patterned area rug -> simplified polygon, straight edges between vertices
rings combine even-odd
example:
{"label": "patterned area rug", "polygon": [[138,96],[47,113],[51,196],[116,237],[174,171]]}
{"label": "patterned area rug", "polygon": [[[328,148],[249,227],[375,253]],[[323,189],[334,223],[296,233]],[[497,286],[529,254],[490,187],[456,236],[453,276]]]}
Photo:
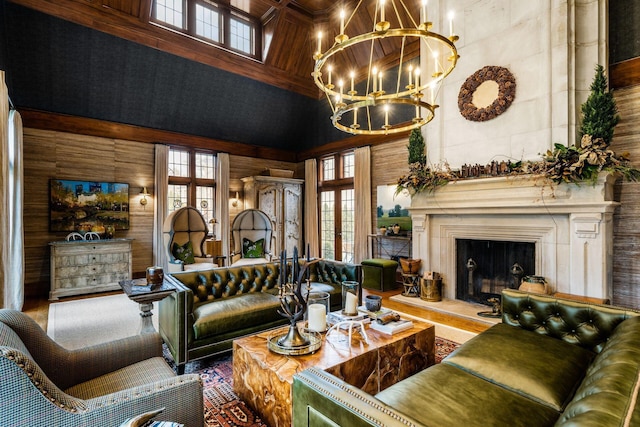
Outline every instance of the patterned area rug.
{"label": "patterned area rug", "polygon": [[[232,364],[232,354],[222,356],[218,356],[188,363],[185,369],[185,373],[196,373],[200,375],[203,382],[204,409],[205,427],[268,427],[252,409],[247,406],[233,391]],[[460,344],[444,339],[436,337],[435,344],[435,363],[440,363],[442,359],[456,349]],[[173,361],[165,346],[165,358],[173,367]]]}

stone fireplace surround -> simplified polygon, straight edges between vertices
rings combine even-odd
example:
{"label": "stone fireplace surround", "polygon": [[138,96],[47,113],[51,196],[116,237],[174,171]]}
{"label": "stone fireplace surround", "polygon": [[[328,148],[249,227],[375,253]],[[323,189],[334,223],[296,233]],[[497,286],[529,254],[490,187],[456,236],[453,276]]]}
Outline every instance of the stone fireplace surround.
{"label": "stone fireplace surround", "polygon": [[542,177],[523,176],[484,178],[452,182],[429,193],[425,192],[413,195],[410,209],[413,225],[413,258],[421,258],[423,271],[437,271],[443,278],[443,298],[455,299],[456,269],[456,239],[469,239],[530,242],[535,244],[535,274],[545,277],[552,291],[599,298],[612,298],[612,288],[613,214],[619,203],[613,200],[614,175],[601,174],[596,185],[554,184]]}

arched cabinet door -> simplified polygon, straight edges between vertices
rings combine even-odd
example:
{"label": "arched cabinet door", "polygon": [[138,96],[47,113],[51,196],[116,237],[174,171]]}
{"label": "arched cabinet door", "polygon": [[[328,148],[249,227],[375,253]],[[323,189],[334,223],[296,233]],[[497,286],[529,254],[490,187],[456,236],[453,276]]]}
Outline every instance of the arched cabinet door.
{"label": "arched cabinet door", "polygon": [[288,255],[293,253],[294,247],[298,247],[298,251],[302,251],[302,220],[303,216],[302,207],[302,200],[303,180],[299,179],[264,176],[243,177],[245,200],[245,206],[259,209],[266,213],[272,221],[274,228],[274,239],[272,254],[278,256],[285,248]]}

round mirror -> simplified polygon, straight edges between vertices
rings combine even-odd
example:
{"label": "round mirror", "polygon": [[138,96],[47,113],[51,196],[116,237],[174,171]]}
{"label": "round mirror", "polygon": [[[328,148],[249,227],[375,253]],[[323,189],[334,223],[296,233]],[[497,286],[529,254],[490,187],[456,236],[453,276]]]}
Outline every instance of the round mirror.
{"label": "round mirror", "polygon": [[476,121],[486,121],[494,118],[503,113],[511,104],[515,97],[515,92],[516,84],[514,76],[505,67],[489,66],[485,66],[469,77],[461,87],[458,98],[458,106],[461,113],[467,120]]}

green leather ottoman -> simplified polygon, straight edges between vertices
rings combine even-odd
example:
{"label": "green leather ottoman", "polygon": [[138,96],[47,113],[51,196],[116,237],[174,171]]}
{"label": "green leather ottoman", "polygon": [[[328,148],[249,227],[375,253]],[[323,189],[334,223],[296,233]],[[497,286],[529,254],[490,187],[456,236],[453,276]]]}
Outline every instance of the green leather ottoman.
{"label": "green leather ottoman", "polygon": [[398,265],[397,261],[389,259],[383,259],[377,258],[375,259],[366,259],[361,262],[363,275],[362,286],[364,288],[386,291],[396,288],[396,272]]}

